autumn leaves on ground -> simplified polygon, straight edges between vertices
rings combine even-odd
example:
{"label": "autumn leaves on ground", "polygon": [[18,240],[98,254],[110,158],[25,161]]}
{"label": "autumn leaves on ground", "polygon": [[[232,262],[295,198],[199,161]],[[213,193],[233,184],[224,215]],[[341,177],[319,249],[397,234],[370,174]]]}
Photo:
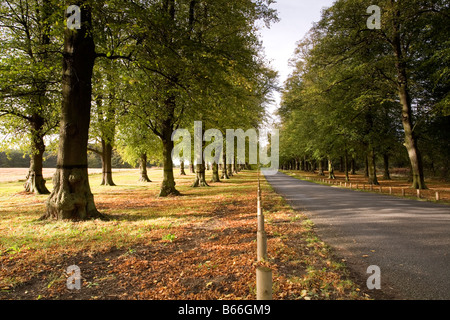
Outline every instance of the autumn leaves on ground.
{"label": "autumn leaves on ground", "polygon": [[[256,267],[256,210],[257,174],[251,171],[242,172],[221,183],[214,183],[208,188],[190,188],[194,175],[177,178],[177,187],[183,195],[179,197],[157,198],[162,175],[160,170],[150,170],[151,184],[137,183],[138,173],[133,171],[115,173],[116,187],[100,187],[100,175],[91,175],[91,184],[98,209],[109,217],[109,221],[94,220],[83,222],[38,221],[45,207],[46,196],[37,196],[21,192],[22,183],[0,183],[0,299],[227,299],[256,299],[255,271]],[[370,297],[350,279],[344,262],[334,257],[331,250],[315,235],[313,225],[303,214],[293,212],[263,179],[262,193],[268,243],[269,264],[273,270],[273,285],[274,299],[366,299]],[[68,290],[66,268],[76,264],[81,270],[82,286],[80,290]]]}

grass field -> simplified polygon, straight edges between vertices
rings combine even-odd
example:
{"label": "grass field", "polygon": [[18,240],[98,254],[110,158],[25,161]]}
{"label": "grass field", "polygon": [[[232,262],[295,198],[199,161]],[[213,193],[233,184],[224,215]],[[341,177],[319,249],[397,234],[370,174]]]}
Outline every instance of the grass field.
{"label": "grass field", "polygon": [[[182,197],[157,198],[162,172],[153,168],[148,174],[153,183],[138,183],[138,172],[131,170],[114,173],[115,187],[99,186],[101,175],[91,174],[90,181],[98,209],[109,217],[108,221],[93,220],[84,222],[44,221],[37,220],[44,211],[47,197],[27,194],[22,191],[22,182],[0,182],[0,299],[225,299],[255,299],[256,237],[256,196],[257,174],[246,170],[221,183],[214,183],[208,188],[190,188],[194,176],[177,177],[177,187]],[[368,292],[364,288],[365,282],[351,277],[343,261],[334,256],[332,250],[316,236],[313,223],[302,214],[294,211],[270,188],[266,181],[262,181],[263,210],[265,215],[268,240],[269,265],[273,270],[273,285],[274,299],[369,299]],[[67,285],[67,267],[77,265],[81,272],[82,286],[80,290],[68,290]],[[51,180],[46,184],[51,189]]]}

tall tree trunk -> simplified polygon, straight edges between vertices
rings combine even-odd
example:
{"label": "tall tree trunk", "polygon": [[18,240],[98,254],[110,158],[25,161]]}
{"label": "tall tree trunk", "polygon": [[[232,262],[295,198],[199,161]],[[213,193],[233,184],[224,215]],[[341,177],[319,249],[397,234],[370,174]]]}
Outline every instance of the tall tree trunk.
{"label": "tall tree trunk", "polygon": [[102,144],[102,154],[101,158],[102,162],[102,180],[101,185],[110,186],[115,186],[115,185],[112,178],[112,148],[113,150],[111,143],[106,141],[103,138],[101,142]]}
{"label": "tall tree trunk", "polygon": [[176,183],[175,182],[173,170],[172,151],[174,147],[174,143],[171,139],[172,135],[172,127],[173,126],[169,125],[170,120],[164,122],[162,130],[163,157],[163,182],[162,182],[159,196],[164,197],[171,195],[175,195],[176,196],[180,195],[179,191],[175,188]]}
{"label": "tall tree trunk", "polygon": [[[413,128],[411,100],[408,87],[407,67],[401,41],[399,21],[393,21],[394,34],[392,44],[394,50],[396,62],[395,63],[397,74],[397,83],[398,93],[402,109],[402,121],[405,139],[404,144],[407,150],[410,162],[412,173],[412,188],[419,189],[426,189],[424,178],[422,159],[417,144],[417,140]],[[400,16],[400,12],[397,8],[396,16]]]}
{"label": "tall tree trunk", "polygon": [[349,175],[348,162],[348,154],[347,150],[345,150],[344,163],[345,179],[346,182],[350,181]]}
{"label": "tall tree trunk", "polygon": [[24,187],[27,192],[38,194],[50,194],[49,190],[45,187],[46,182],[43,176],[43,157],[45,150],[45,145],[42,134],[44,119],[37,115],[32,116],[33,121],[32,123],[33,127],[31,141],[31,149],[32,153],[30,156],[30,165],[29,170]]}
{"label": "tall tree trunk", "polygon": [[185,170],[185,166],[184,161],[181,161],[180,164],[180,174],[181,176],[185,176],[186,174]]}
{"label": "tall tree trunk", "polygon": [[211,182],[221,182],[219,176],[219,166],[215,161],[212,165],[212,177]]}
{"label": "tall tree trunk", "polygon": [[191,173],[195,173],[194,164],[192,163],[189,164],[190,172]]}
{"label": "tall tree trunk", "polygon": [[224,179],[230,179],[230,177],[228,175],[227,171],[226,156],[226,152],[223,152],[222,157],[223,161],[222,168],[222,174],[221,178]]}
{"label": "tall tree trunk", "polygon": [[79,1],[81,12],[82,27],[78,30],[65,29],[65,35],[63,57],[62,98],[59,147],[56,172],[53,177],[53,190],[47,202],[47,210],[42,218],[81,220],[101,217],[102,215],[97,211],[89,183],[88,172],[87,149],[90,120],[92,85],[91,81],[94,63],[96,57],[91,24],[91,9],[87,1]]}
{"label": "tall tree trunk", "polygon": [[197,164],[196,173],[196,179],[192,186],[193,187],[207,187],[209,186],[206,181],[205,171],[206,165],[205,167],[204,159],[201,164]]}
{"label": "tall tree trunk", "polygon": [[384,170],[383,179],[387,180],[391,180],[389,168],[389,155],[386,153],[384,153],[383,156]]}
{"label": "tall tree trunk", "polygon": [[[115,91],[110,73],[107,73],[107,82],[109,100],[106,110],[99,110],[99,121],[101,124],[101,131],[102,139],[101,137],[102,149],[102,180],[101,185],[115,186],[112,177],[112,166],[113,144],[115,136],[115,115],[116,111],[113,104],[113,100],[115,95]],[[105,113],[105,119],[103,116]]]}
{"label": "tall tree trunk", "polygon": [[334,168],[333,163],[331,159],[328,159],[328,167],[329,175],[329,179],[336,179],[336,177],[334,173]]}
{"label": "tall tree trunk", "polygon": [[368,182],[369,184],[378,185],[379,185],[379,183],[377,179],[376,162],[376,156],[374,150],[370,146],[368,156],[368,174],[369,172]]}
{"label": "tall tree trunk", "polygon": [[[31,131],[31,151],[29,171],[24,185],[25,191],[37,194],[51,194],[45,185],[47,183],[43,177],[43,156],[45,151],[44,134],[44,130],[45,120],[38,111],[32,114],[30,119]],[[51,42],[50,36],[51,30],[51,25],[50,18],[52,14],[52,5],[49,0],[43,0],[40,10],[41,16],[38,17],[39,28],[42,32],[42,37],[39,39],[42,52],[37,57],[40,63],[48,64],[49,53],[47,49]],[[38,105],[40,110],[45,110],[50,101],[46,95],[48,83],[44,81],[37,83],[33,85],[37,94],[29,100],[35,108]]]}
{"label": "tall tree trunk", "polygon": [[355,157],[356,156],[352,155],[351,164],[351,175],[356,175],[356,166]]}
{"label": "tall tree trunk", "polygon": [[324,172],[323,159],[320,159],[319,162],[319,170],[318,174],[319,176],[323,176],[325,175]]}
{"label": "tall tree trunk", "polygon": [[141,154],[139,161],[140,177],[138,181],[141,182],[153,182],[149,179],[147,171],[147,155],[148,154],[145,153]]}
{"label": "tall tree trunk", "polygon": [[368,154],[366,154],[364,158],[365,167],[364,172],[364,177],[368,178],[369,176],[369,165]]}
{"label": "tall tree trunk", "polygon": [[233,175],[232,164],[227,164],[226,167],[227,173],[229,177],[232,177]]}
{"label": "tall tree trunk", "polygon": [[424,177],[423,167],[421,155],[417,146],[417,140],[413,131],[413,126],[411,118],[411,109],[410,102],[406,102],[409,100],[408,95],[406,88],[403,87],[399,89],[400,91],[400,99],[402,103],[402,121],[404,129],[405,136],[405,140],[404,145],[406,147],[410,161],[412,177],[412,188],[419,189],[425,189],[427,188],[425,184]]}

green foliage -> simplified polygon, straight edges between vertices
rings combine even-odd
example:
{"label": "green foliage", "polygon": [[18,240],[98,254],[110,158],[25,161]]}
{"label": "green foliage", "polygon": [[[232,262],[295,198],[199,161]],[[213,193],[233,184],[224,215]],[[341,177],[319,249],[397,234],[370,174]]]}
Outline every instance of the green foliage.
{"label": "green foliage", "polygon": [[[59,13],[63,5],[58,1],[44,0],[42,1],[9,1],[0,3],[0,34],[3,42],[0,48],[0,132],[3,136],[7,136],[0,147],[4,149],[10,147],[26,144],[28,148],[30,143],[33,139],[54,133],[58,122],[58,106],[60,102],[60,70],[61,60],[57,53],[61,45],[61,26],[57,23],[60,18]],[[33,148],[28,151],[34,152]]]}
{"label": "green foliage", "polygon": [[[286,83],[281,107],[278,112],[281,119],[281,161],[287,163],[295,159],[307,158],[313,160],[342,157],[346,153],[363,158],[370,149],[379,154],[387,154],[396,157],[405,150],[402,145],[403,133],[399,95],[399,63],[406,68],[408,88],[414,108],[415,134],[424,139],[422,132],[434,132],[427,129],[435,126],[438,131],[443,130],[443,121],[427,121],[429,113],[437,112],[442,116],[448,106],[448,71],[444,64],[448,57],[441,59],[448,50],[448,26],[444,22],[449,10],[448,4],[443,1],[417,1],[413,0],[397,2],[383,1],[377,3],[382,9],[382,30],[367,30],[365,10],[373,3],[363,0],[343,0],[336,2],[323,12],[321,20],[315,24],[306,38],[300,41],[293,60],[296,69]],[[398,62],[394,43],[400,34],[403,53],[402,61]],[[438,153],[448,150],[448,144],[443,148]]]}

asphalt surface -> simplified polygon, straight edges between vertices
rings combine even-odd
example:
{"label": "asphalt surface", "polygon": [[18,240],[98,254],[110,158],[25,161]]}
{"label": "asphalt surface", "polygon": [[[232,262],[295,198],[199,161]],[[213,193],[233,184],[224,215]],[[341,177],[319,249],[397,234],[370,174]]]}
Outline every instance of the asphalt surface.
{"label": "asphalt surface", "polygon": [[345,259],[352,273],[361,279],[366,280],[372,275],[367,273],[367,268],[371,265],[379,266],[381,273],[381,289],[371,290],[383,299],[450,300],[450,206],[421,201],[403,199],[391,196],[350,190],[299,180],[279,172],[275,175],[265,177],[277,193],[284,197],[293,208],[306,214],[315,223],[317,235],[335,250],[337,256]]}

